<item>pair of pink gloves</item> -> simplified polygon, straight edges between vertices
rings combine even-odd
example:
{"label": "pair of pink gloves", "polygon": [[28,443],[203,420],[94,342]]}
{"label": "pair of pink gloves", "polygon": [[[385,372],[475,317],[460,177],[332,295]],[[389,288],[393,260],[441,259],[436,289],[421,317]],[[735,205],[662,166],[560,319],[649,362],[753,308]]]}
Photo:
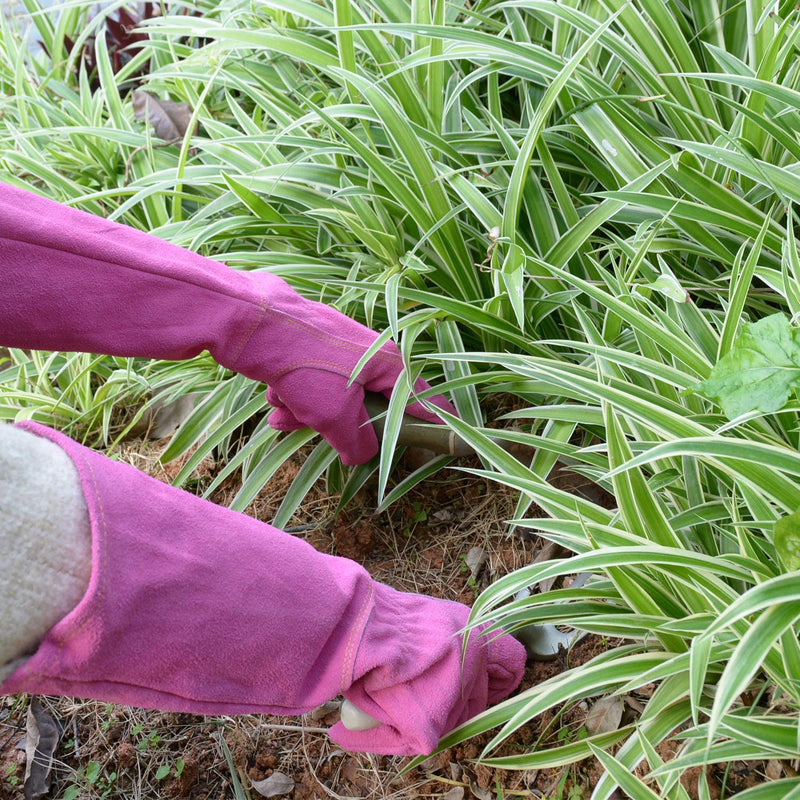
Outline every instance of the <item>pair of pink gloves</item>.
{"label": "pair of pink gloves", "polygon": [[[431,752],[441,735],[511,692],[521,680],[525,649],[510,636],[494,638],[471,632],[462,661],[463,629],[470,612],[461,604],[396,591],[375,581],[353,561],[321,554],[306,543],[265,524],[170,487],[85,448],[46,427],[27,422],[25,428],[62,446],[78,470],[91,520],[93,570],[88,592],[76,608],[52,628],[34,655],[0,686],[0,693],[29,692],[89,697],[132,705],[209,714],[259,713],[300,714],[340,693],[382,724],[368,731],[349,731],[339,723],[331,729],[332,739],[347,749],[405,755]],[[365,462],[377,452],[377,442],[362,401],[365,389],[389,394],[404,365],[393,343],[382,347],[347,388],[352,370],[377,335],[325,305],[305,300],[274,274],[236,271],[141,232],[63,206],[14,187],[0,184],[0,345],[182,360],[207,349],[220,364],[269,385],[272,427],[288,430],[309,426],[321,433],[349,464]],[[438,418],[417,403],[407,410],[428,422]],[[431,402],[452,412],[448,402],[439,396]]]}

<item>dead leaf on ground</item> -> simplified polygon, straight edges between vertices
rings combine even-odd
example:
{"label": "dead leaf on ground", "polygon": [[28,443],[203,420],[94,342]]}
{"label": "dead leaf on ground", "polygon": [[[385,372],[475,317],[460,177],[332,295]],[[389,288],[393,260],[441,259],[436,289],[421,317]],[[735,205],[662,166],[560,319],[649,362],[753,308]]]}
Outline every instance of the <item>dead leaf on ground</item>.
{"label": "dead leaf on ground", "polygon": [[24,800],[34,800],[48,794],[55,751],[60,735],[58,724],[45,710],[39,698],[33,697],[28,708],[26,724],[26,767],[24,783]]}
{"label": "dead leaf on ground", "polygon": [[341,707],[341,703],[336,701],[327,701],[310,712],[309,716],[312,721],[318,722],[327,716],[335,712],[339,711]]}
{"label": "dead leaf on ground", "polygon": [[627,695],[622,698],[624,703],[633,711],[639,714],[643,713],[646,707],[644,703],[643,703],[634,697]]}
{"label": "dead leaf on ground", "polygon": [[469,787],[476,800],[493,800],[493,793],[488,789],[481,788],[476,781],[470,780],[469,783]]}
{"label": "dead leaf on ground", "polygon": [[460,786],[455,786],[448,791],[443,797],[442,800],[463,800],[465,792],[464,787]]}
{"label": "dead leaf on ground", "polygon": [[465,562],[470,571],[470,577],[474,580],[478,575],[485,564],[488,558],[486,551],[482,547],[475,546],[470,549],[465,557]]}
{"label": "dead leaf on ground", "polygon": [[585,725],[590,735],[605,733],[617,730],[621,722],[623,710],[623,704],[619,698],[610,695],[602,698],[593,704],[586,718]]}
{"label": "dead leaf on ground", "polygon": [[783,765],[779,760],[773,759],[767,762],[765,773],[771,782],[777,780],[783,775]]}
{"label": "dead leaf on ground", "polygon": [[359,772],[359,766],[357,761],[353,758],[347,758],[342,765],[341,775],[344,780],[352,784],[357,783]]}
{"label": "dead leaf on ground", "polygon": [[[135,90],[132,95],[134,115],[136,120],[149,122],[153,127],[157,137],[165,141],[173,141],[185,137],[194,110],[187,104],[168,100],[162,100],[152,93],[141,90]],[[197,133],[197,125],[193,132]]]}
{"label": "dead leaf on ground", "polygon": [[286,774],[276,771],[264,780],[252,782],[252,788],[262,796],[269,798],[284,795],[292,792],[295,786],[294,780]]}
{"label": "dead leaf on ground", "polygon": [[127,438],[144,437],[151,440],[156,440],[169,435],[176,431],[185,420],[189,417],[193,410],[198,396],[197,394],[188,394],[171,401],[156,401],[144,411],[141,418],[131,429],[128,433]]}

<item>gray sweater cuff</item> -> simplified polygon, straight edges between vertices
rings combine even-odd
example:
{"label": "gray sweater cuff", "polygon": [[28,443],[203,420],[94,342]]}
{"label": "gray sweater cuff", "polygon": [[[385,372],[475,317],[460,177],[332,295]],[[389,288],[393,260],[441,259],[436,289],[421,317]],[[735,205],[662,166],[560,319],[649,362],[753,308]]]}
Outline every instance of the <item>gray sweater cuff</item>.
{"label": "gray sweater cuff", "polygon": [[91,544],[88,514],[76,470],[68,456],[54,443],[7,424],[0,423],[0,550],[3,554],[0,569],[0,682],[33,653],[50,628],[78,604],[88,587],[91,565]]}

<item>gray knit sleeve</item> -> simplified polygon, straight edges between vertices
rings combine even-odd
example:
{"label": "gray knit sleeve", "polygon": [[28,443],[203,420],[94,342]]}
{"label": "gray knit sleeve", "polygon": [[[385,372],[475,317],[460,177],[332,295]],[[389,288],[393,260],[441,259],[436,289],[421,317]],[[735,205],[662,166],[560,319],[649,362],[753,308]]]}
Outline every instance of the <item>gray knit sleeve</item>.
{"label": "gray knit sleeve", "polygon": [[32,654],[49,629],[79,603],[87,588],[91,569],[91,545],[88,514],[77,473],[69,457],[54,443],[13,426],[0,423],[0,594],[0,682]]}

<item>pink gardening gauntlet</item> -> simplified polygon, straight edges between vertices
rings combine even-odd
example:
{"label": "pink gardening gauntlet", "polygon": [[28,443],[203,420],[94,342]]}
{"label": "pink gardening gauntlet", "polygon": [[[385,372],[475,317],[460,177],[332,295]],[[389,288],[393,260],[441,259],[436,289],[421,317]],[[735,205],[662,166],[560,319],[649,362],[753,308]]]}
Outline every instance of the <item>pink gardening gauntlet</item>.
{"label": "pink gardening gauntlet", "polygon": [[[269,400],[277,409],[269,419],[272,426],[286,431],[309,425],[324,436],[340,453],[345,464],[365,462],[377,452],[377,441],[362,404],[364,389],[389,394],[404,365],[395,345],[389,342],[378,351],[348,389],[347,384],[354,367],[378,335],[331,308],[301,297],[277,276],[268,273],[238,271],[134,229],[81,212],[11,186],[0,184],[0,345],[38,349],[78,351],[173,360],[187,359],[207,350],[223,366],[270,385]],[[415,402],[407,411],[433,423],[438,418]],[[441,396],[429,401],[453,413],[453,407]],[[414,386],[418,393],[430,387],[422,380]]]}
{"label": "pink gardening gauntlet", "polygon": [[383,724],[370,731],[354,732],[335,726],[331,734],[342,746],[358,750],[405,755],[431,752],[442,734],[512,691],[520,681],[525,659],[524,647],[508,635],[493,641],[472,632],[462,670],[460,632],[469,610],[460,604],[399,592],[377,583],[355,562],[318,553],[307,543],[260,522],[164,484],[33,422],[20,426],[55,442],[69,455],[77,469],[89,512],[92,538],[92,573],[87,593],[75,609],[52,628],[33,656],[0,686],[0,693],[26,692],[84,697],[136,706],[206,714],[270,713],[288,715],[304,713],[341,693]]}

